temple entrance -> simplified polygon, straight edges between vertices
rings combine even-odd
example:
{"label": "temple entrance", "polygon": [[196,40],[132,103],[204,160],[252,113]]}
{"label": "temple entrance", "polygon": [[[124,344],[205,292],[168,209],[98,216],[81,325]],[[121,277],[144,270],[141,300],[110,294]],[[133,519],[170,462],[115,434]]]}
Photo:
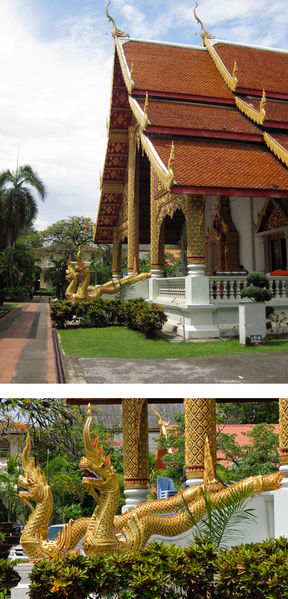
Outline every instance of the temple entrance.
{"label": "temple entrance", "polygon": [[168,276],[185,276],[187,267],[187,241],[185,215],[180,210],[176,210],[176,211],[171,218],[168,214],[164,219],[162,226],[162,233],[164,241],[164,252],[165,262],[169,261],[173,255],[177,262],[177,267],[175,272],[173,275],[169,275],[169,267],[168,270]]}

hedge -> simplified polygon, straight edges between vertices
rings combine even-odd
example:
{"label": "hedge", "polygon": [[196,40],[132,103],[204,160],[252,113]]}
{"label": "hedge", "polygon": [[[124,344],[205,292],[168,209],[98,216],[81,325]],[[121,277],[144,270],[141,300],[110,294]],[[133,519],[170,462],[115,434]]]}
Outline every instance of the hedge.
{"label": "hedge", "polygon": [[156,304],[150,304],[142,298],[132,299],[125,301],[118,299],[106,300],[108,299],[99,298],[93,301],[86,301],[73,303],[66,300],[57,300],[51,304],[51,318],[53,323],[57,328],[62,329],[69,326],[88,327],[106,327],[115,324],[133,329],[142,332],[148,337],[154,338],[158,335],[167,319],[163,308]]}
{"label": "hedge", "polygon": [[185,549],[153,543],[140,552],[118,555],[101,556],[92,558],[77,556],[71,556],[60,562],[41,561],[35,564],[31,576],[30,599],[85,599],[90,595],[99,599],[208,599],[281,599],[288,596],[288,541],[284,538],[253,544],[241,545],[225,551],[221,551],[209,542],[199,541]]}
{"label": "hedge", "polygon": [[5,598],[10,596],[10,588],[17,586],[18,582],[20,581],[20,577],[18,573],[14,569],[12,563],[5,559],[0,559],[0,599]]}

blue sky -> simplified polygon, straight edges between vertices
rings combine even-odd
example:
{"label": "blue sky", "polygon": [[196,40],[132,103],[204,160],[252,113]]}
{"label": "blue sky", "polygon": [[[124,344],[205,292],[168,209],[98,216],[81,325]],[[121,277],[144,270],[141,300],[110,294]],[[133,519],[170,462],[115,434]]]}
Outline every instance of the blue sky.
{"label": "blue sky", "polygon": [[[31,164],[47,184],[48,194],[46,202],[40,205],[36,225],[40,230],[62,218],[75,215],[89,216],[95,221],[99,196],[99,173],[103,166],[107,139],[106,120],[109,116],[113,46],[111,26],[105,15],[106,0],[0,0],[0,57],[1,81],[0,104],[0,170],[16,167],[18,150],[20,164]],[[198,0],[198,13],[208,31],[221,39],[288,49],[288,0],[260,0]],[[187,0],[112,0],[109,10],[119,27],[132,37],[201,45],[199,25],[195,21],[193,14],[194,1]]]}

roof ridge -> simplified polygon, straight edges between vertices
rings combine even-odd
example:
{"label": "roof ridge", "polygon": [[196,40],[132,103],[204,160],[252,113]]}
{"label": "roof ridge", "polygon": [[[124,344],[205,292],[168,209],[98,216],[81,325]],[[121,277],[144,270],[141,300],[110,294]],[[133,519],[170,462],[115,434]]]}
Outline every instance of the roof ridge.
{"label": "roof ridge", "polygon": [[189,44],[182,44],[174,42],[163,41],[159,40],[154,40],[135,38],[118,38],[118,41],[122,46],[127,43],[132,42],[141,43],[145,43],[159,45],[170,46],[197,50],[206,51],[206,48],[205,48],[201,46]]}
{"label": "roof ridge", "polygon": [[288,50],[278,48],[270,47],[263,46],[255,44],[241,42],[229,41],[230,40],[216,39],[217,38],[210,40],[211,45],[215,46],[215,44],[219,43],[236,46],[246,47],[259,50],[264,50],[274,52],[284,53],[288,54]]}

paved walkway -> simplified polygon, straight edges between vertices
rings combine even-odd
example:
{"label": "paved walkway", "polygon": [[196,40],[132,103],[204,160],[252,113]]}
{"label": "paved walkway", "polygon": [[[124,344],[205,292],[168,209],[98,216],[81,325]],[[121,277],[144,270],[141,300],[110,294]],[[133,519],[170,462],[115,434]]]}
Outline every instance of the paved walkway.
{"label": "paved walkway", "polygon": [[135,360],[115,358],[81,358],[65,356],[64,360],[65,364],[67,383],[118,384],[139,384],[143,383],[152,384],[187,384],[191,383],[204,384],[241,384],[245,383],[272,384],[281,384],[288,383],[288,352],[275,353],[223,356],[214,356],[194,358],[178,359]]}
{"label": "paved walkway", "polygon": [[17,308],[0,319],[0,383],[25,383],[34,384],[57,383],[52,336],[52,332],[49,315],[49,304],[47,298],[34,298],[31,302],[19,304]]}

